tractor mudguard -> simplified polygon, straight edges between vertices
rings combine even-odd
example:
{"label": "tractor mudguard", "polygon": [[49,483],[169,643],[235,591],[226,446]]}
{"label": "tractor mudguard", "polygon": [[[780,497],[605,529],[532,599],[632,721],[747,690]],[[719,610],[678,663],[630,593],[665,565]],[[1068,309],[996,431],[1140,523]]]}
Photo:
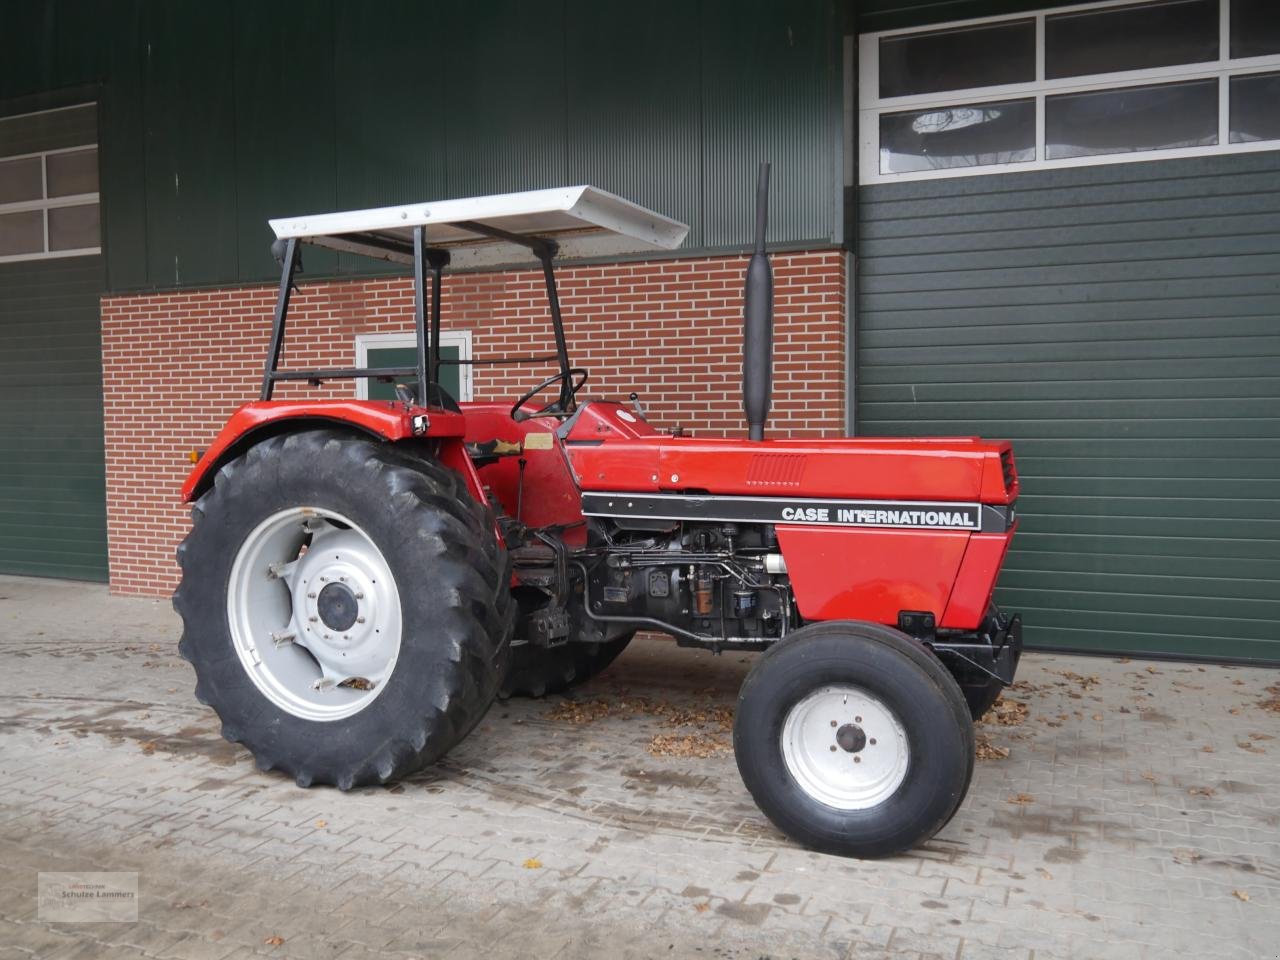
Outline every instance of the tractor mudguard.
{"label": "tractor mudguard", "polygon": [[439,451],[440,461],[464,475],[473,496],[482,503],[486,502],[480,482],[462,446],[466,418],[456,412],[408,406],[395,401],[351,400],[315,400],[311,401],[255,401],[244,404],[233,414],[208,449],[203,452],[181,489],[182,502],[191,502],[207,489],[219,468],[261,439],[287,430],[304,429],[309,426],[341,424],[390,442],[427,438],[444,440]]}

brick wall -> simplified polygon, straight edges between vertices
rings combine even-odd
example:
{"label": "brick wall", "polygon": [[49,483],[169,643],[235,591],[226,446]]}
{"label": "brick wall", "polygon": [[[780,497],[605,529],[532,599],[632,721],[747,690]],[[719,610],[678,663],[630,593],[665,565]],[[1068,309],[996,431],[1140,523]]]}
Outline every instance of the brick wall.
{"label": "brick wall", "polygon": [[[257,397],[275,294],[274,286],[105,297],[102,306],[108,525],[111,586],[116,593],[165,595],[178,581],[173,551],[187,530],[187,510],[176,497],[188,469],[187,451],[206,447],[237,405]],[[624,398],[633,390],[641,395],[651,421],[661,428],[678,424],[708,436],[745,433],[740,397],[741,295],[745,258],[736,256],[565,268],[557,272],[571,359],[592,373],[583,397]],[[844,432],[844,274],[842,253],[823,251],[775,255],[775,388],[770,430],[775,435],[839,436]],[[412,330],[412,289],[406,278],[304,282],[293,299],[281,368],[355,365],[355,335]],[[478,358],[542,351],[554,342],[540,272],[445,275],[443,328],[471,331],[473,355]],[[512,399],[555,369],[545,367],[475,368],[474,399]],[[355,384],[344,382],[317,388],[291,383],[278,385],[276,397],[352,396]]]}

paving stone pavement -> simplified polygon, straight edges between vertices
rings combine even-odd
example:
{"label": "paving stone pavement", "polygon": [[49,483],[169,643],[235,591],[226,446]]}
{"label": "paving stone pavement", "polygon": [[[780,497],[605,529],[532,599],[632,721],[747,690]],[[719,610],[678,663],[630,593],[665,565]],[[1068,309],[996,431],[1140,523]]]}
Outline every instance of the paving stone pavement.
{"label": "paving stone pavement", "polygon": [[[0,577],[0,886],[0,958],[359,958],[810,957],[1065,960],[1069,958],[1280,958],[1280,716],[1261,707],[1280,674],[1259,669],[1027,654],[1010,699],[1028,705],[1025,721],[979,727],[982,737],[1009,756],[978,762],[970,795],[951,824],[926,847],[888,861],[860,862],[810,853],[788,842],[756,811],[737,774],[722,723],[751,658],[678,649],[669,642],[641,638],[603,675],[565,699],[498,703],[478,729],[438,767],[391,788],[301,790],[280,775],[257,773],[247,753],[221,740],[215,716],[192,698],[193,673],[176,655],[177,620],[164,602],[112,597],[100,586]],[[41,923],[37,918],[36,873],[57,870],[135,871],[140,875],[139,921],[132,923]],[[657,736],[689,737],[683,744],[716,752],[705,758],[650,752]]]}

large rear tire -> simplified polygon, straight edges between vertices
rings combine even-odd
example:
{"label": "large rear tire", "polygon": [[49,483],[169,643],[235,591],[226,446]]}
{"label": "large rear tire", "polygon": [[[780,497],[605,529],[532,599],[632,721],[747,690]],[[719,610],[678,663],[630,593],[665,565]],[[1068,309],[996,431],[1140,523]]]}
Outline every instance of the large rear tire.
{"label": "large rear tire", "polygon": [[821,852],[865,858],[890,857],[927,841],[948,822],[964,798],[974,763],[974,735],[968,706],[955,680],[931,652],[896,630],[874,624],[837,622],[807,625],[767,651],[751,670],[739,694],[734,729],[734,748],[741,776],[760,809],[790,838]]}
{"label": "large rear tire", "polygon": [[266,439],[220,469],[212,486],[192,508],[193,528],[177,551],[183,577],[173,602],[185,625],[179,652],[196,668],[196,696],[218,713],[226,739],[246,745],[263,770],[281,769],[303,786],[330,783],[343,789],[400,778],[438,759],[474,728],[491,704],[508,664],[513,618],[509,560],[495,533],[492,517],[451,470],[388,444],[338,430],[309,430]]}
{"label": "large rear tire", "polygon": [[548,649],[527,644],[513,648],[509,671],[501,686],[500,697],[523,696],[536,698],[563,691],[586,681],[603,671],[623,652],[634,636],[634,631],[611,640],[595,643],[570,642],[558,647]]}

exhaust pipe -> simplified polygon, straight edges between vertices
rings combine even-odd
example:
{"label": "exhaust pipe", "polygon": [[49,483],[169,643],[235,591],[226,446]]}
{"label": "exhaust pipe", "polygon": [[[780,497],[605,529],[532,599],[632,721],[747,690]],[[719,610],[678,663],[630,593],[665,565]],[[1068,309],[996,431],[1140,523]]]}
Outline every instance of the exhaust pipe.
{"label": "exhaust pipe", "polygon": [[773,281],[770,263],[765,250],[765,238],[767,223],[770,164],[762,161],[759,168],[757,189],[754,249],[746,271],[744,298],[743,392],[744,409],[749,427],[749,439],[753,441],[764,440],[764,428],[771,406],[773,301]]}

